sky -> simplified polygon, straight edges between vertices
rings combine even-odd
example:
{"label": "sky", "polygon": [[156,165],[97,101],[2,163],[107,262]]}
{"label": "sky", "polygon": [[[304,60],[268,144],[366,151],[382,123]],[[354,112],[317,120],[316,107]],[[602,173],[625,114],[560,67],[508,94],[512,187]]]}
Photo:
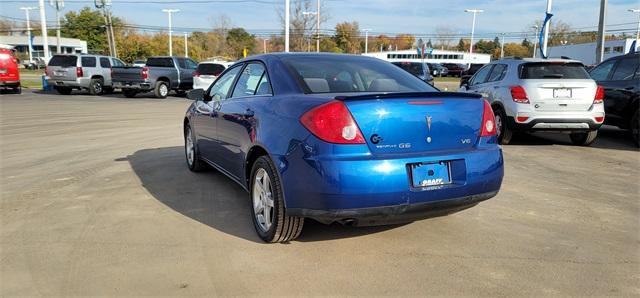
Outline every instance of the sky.
{"label": "sky", "polygon": [[[464,9],[483,9],[484,13],[477,15],[476,28],[477,36],[489,38],[501,32],[520,32],[535,22],[543,19],[546,7],[547,0],[405,0],[321,0],[323,4],[323,14],[330,17],[322,28],[334,28],[336,23],[347,21],[357,21],[361,28],[371,29],[373,33],[387,33],[392,35],[396,33],[429,34],[435,33],[438,27],[446,26],[461,34],[468,34],[471,30],[472,16]],[[251,30],[279,30],[280,24],[277,10],[284,8],[284,0],[139,0],[135,1],[121,0],[113,0],[113,14],[137,25],[167,26],[167,15],[160,10],[164,8],[177,8],[182,11],[175,14],[173,20],[173,28],[211,28],[219,15],[226,15],[230,20],[232,25]],[[560,20],[583,30],[597,30],[600,0],[554,0],[552,8],[553,20]],[[640,0],[609,0],[607,10],[607,23],[610,29],[628,29],[634,31],[637,26],[639,14],[628,12],[629,9],[640,9]],[[24,6],[37,6],[37,0],[0,0],[0,16],[24,19],[24,12],[18,8]],[[77,10],[85,6],[93,6],[93,0],[66,0],[64,11]],[[53,20],[54,10],[48,4],[49,0],[45,0],[47,17]],[[32,12],[32,19],[39,19],[37,10]]]}

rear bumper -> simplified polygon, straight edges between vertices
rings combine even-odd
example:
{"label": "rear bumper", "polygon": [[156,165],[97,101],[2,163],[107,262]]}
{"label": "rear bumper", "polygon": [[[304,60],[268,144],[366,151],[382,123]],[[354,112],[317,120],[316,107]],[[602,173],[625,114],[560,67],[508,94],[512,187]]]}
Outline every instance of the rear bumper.
{"label": "rear bumper", "polygon": [[448,215],[474,206],[480,202],[487,200],[497,195],[497,191],[432,202],[376,207],[338,210],[320,210],[292,208],[287,208],[287,215],[294,216],[311,218],[323,223],[328,224],[335,222],[357,226],[367,226],[402,223],[429,218]]}
{"label": "rear bumper", "polygon": [[509,128],[515,131],[587,131],[599,129],[602,123],[598,123],[593,119],[588,118],[576,119],[539,118],[531,120],[525,123],[517,123],[514,117],[507,117]]}
{"label": "rear bumper", "polygon": [[91,79],[89,78],[81,78],[74,80],[62,80],[53,78],[49,78],[48,77],[47,82],[50,86],[59,87],[68,87],[76,89],[84,88],[88,88],[90,84]]}
{"label": "rear bumper", "polygon": [[20,81],[12,81],[14,80],[8,81],[4,81],[0,80],[0,87],[19,87],[20,85]]}
{"label": "rear bumper", "polygon": [[124,82],[117,81],[113,82],[113,88],[126,89],[130,89],[142,91],[147,91],[151,90],[155,87],[152,83],[148,82]]}

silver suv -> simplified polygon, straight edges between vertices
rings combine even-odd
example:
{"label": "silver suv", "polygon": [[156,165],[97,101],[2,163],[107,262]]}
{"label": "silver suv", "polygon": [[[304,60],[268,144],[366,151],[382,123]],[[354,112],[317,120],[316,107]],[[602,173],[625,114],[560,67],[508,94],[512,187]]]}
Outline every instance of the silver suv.
{"label": "silver suv", "polygon": [[45,71],[47,78],[47,83],[55,89],[60,94],[67,95],[71,93],[73,89],[86,89],[93,95],[100,95],[104,93],[113,91],[111,76],[111,66],[126,66],[121,60],[113,57],[97,55],[71,54],[69,55],[54,55],[50,60]]}
{"label": "silver suv", "polygon": [[575,145],[590,145],[596,138],[598,128],[602,125],[605,115],[603,103],[604,90],[593,81],[580,61],[565,59],[550,59],[509,58],[491,62],[480,69],[467,81],[462,81],[460,91],[479,93],[491,104],[495,114],[498,131],[498,139],[501,144],[508,144],[515,132],[554,131],[569,133],[570,139]]}

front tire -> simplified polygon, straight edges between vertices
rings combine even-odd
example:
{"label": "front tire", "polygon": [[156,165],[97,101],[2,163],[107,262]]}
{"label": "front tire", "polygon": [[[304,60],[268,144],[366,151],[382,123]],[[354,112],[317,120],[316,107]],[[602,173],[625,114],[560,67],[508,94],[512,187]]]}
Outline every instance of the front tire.
{"label": "front tire", "polygon": [[91,79],[89,87],[89,91],[91,95],[102,95],[104,91],[104,84],[102,79],[98,78],[93,78],[95,79]]}
{"label": "front tire", "polygon": [[257,159],[252,168],[251,177],[249,185],[252,204],[251,210],[254,226],[260,238],[264,241],[270,243],[287,242],[297,238],[300,234],[302,230],[304,222],[304,218],[287,216],[285,212],[281,182],[276,172],[276,168],[267,156],[262,156]]}
{"label": "front tire", "polygon": [[192,129],[187,125],[185,128],[185,154],[187,165],[190,171],[195,172],[200,172],[206,169],[206,166],[200,158],[200,155],[196,143],[196,139]]}
{"label": "front tire", "polygon": [[169,88],[167,83],[165,82],[160,81],[159,83],[158,81],[154,89],[155,98],[156,97],[162,99],[166,98],[169,92]]}
{"label": "front tire", "polygon": [[508,119],[503,109],[497,106],[494,110],[496,126],[498,135],[497,134],[498,143],[505,145],[509,144],[513,136],[513,131],[509,128],[506,120]]}
{"label": "front tire", "polygon": [[593,130],[593,131],[574,133],[569,134],[572,143],[575,145],[582,146],[588,146],[592,144],[595,140],[597,136],[598,131],[597,130]]}

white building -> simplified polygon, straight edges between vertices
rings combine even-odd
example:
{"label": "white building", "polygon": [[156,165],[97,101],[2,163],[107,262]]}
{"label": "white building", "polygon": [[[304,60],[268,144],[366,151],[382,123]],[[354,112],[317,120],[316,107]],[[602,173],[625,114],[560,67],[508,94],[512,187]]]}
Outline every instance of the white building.
{"label": "white building", "polygon": [[[12,35],[10,36],[0,36],[0,44],[3,44],[12,46],[16,49],[17,53],[23,53],[28,56],[28,36],[24,35]],[[61,53],[88,53],[87,42],[83,40],[72,38],[61,38]],[[34,36],[32,45],[34,58],[40,57],[44,57],[43,44],[43,40],[42,36]],[[54,36],[48,36],[48,42],[49,50],[52,55],[57,53],[57,38]]]}
{"label": "white building", "polygon": [[[473,53],[453,51],[433,49],[431,53],[426,54],[424,61],[426,63],[446,63],[469,64],[485,64],[491,62],[491,55],[487,54]],[[372,52],[364,54],[363,55],[377,58],[391,62],[419,62],[423,61],[415,48],[410,50],[389,51],[379,52]]]}
{"label": "white building", "polygon": [[[573,59],[582,61],[586,65],[592,65],[596,64],[596,51],[597,45],[596,42],[576,44],[569,45],[548,47],[548,57],[558,57],[565,56]],[[604,59],[628,53],[632,44],[635,39],[624,39],[620,40],[615,40],[605,41],[604,50]],[[636,49],[639,47],[636,44]]]}

